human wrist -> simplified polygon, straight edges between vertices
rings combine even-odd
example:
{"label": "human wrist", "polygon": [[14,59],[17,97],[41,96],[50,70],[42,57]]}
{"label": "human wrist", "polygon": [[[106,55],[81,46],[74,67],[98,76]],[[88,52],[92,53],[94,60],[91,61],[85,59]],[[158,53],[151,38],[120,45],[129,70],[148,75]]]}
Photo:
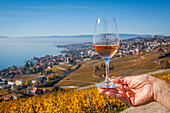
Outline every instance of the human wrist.
{"label": "human wrist", "polygon": [[[154,100],[157,101],[159,101],[163,99],[163,95],[162,94],[166,93],[163,91],[164,87],[162,87],[166,85],[164,85],[165,83],[163,80],[159,79],[156,78],[153,84]],[[163,88],[163,89],[162,90],[162,88]]]}
{"label": "human wrist", "polygon": [[169,109],[168,107],[169,105],[168,106],[169,102],[169,98],[170,94],[169,95],[170,89],[170,84],[165,81],[161,79],[156,78],[153,83],[153,88],[154,96],[154,100],[158,102]]}

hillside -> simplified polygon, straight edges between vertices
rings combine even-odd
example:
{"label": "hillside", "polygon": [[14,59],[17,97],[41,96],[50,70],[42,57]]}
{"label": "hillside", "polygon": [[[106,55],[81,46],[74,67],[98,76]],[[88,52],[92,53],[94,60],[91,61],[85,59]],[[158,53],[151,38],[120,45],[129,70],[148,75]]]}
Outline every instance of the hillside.
{"label": "hillside", "polygon": [[[4,101],[0,103],[0,113],[16,112],[18,113],[31,112],[35,111],[36,112],[73,112],[77,111],[78,112],[85,113],[90,112],[90,107],[89,100],[90,99],[91,104],[91,108],[93,112],[104,112],[108,113],[109,109],[107,104],[106,97],[102,94],[99,93],[96,87],[91,88],[87,88],[82,90],[68,91],[61,91],[55,92],[48,94],[39,95],[31,97],[23,98],[18,99],[9,101]],[[138,54],[124,57],[120,57],[112,58],[110,62],[110,77],[125,76],[136,75],[145,73],[155,71],[160,69],[169,68],[170,57],[169,52],[164,52],[159,49],[151,52]],[[104,61],[101,59],[99,60],[83,61],[71,67],[71,70],[75,70],[71,74],[62,80],[59,84],[61,86],[76,86],[81,87],[91,85],[97,82],[104,80],[104,77],[101,77],[102,74],[106,72],[103,69],[103,65]],[[128,108],[129,106],[121,101],[108,96],[107,97],[108,101],[111,110],[117,113],[124,110]],[[152,73],[153,76],[163,79],[170,82],[170,76],[169,71],[162,74],[158,74]],[[69,66],[62,65],[60,68],[68,68]],[[59,68],[58,66],[53,69]],[[89,95],[89,99],[88,98],[87,94]]]}
{"label": "hillside", "polygon": [[[116,57],[111,59],[110,62],[110,77],[127,76],[133,75],[137,75],[158,70],[162,68],[167,68],[169,67],[169,63],[167,64],[163,62],[170,62],[168,59],[170,58],[169,52],[163,52],[158,49],[151,52],[146,53],[142,53],[134,55],[123,57]],[[71,74],[62,80],[58,85],[61,86],[77,86],[81,87],[91,85],[97,83],[95,82],[100,82],[104,80],[104,79],[105,78],[100,75],[105,74],[105,68],[101,66],[104,64],[104,60],[102,59],[100,60],[84,61],[80,62],[75,66],[73,67],[79,66],[79,68],[71,73]],[[94,69],[97,67],[97,70]],[[165,67],[162,66],[165,65]]]}
{"label": "hillside", "polygon": [[[106,97],[102,94],[98,92],[97,88],[93,87],[95,88],[89,88],[81,90],[71,91],[63,91],[55,92],[48,94],[39,95],[31,97],[23,98],[18,99],[9,101],[4,101],[0,103],[0,113],[31,113],[34,111],[39,113],[43,113],[45,112],[50,113],[54,112],[67,113],[73,113],[77,112],[82,113],[90,113],[92,109],[92,111],[96,113],[109,113],[109,109],[107,104]],[[129,106],[121,101],[113,98],[109,96],[107,96],[107,98],[111,111],[117,113],[128,108]],[[169,82],[170,80],[170,74],[166,73],[168,74],[154,74],[153,76],[166,80]],[[165,108],[158,111],[162,112],[167,111]],[[90,99],[91,106],[91,110],[90,109],[89,98]],[[138,112],[137,109],[134,113]],[[146,110],[142,110],[145,111],[146,113]]]}

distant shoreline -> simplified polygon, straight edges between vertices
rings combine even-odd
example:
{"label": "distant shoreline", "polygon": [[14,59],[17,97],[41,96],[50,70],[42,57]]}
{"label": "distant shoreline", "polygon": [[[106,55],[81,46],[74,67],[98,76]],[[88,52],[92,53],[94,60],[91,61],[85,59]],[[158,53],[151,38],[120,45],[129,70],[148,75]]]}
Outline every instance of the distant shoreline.
{"label": "distant shoreline", "polygon": [[[20,36],[16,37],[4,36],[0,36],[0,38],[93,38],[93,35],[75,35],[65,36],[61,36],[55,35],[57,36],[53,35],[55,36]],[[125,39],[139,37],[153,37],[155,36],[162,37],[166,35],[154,34],[155,35],[147,34],[131,34],[123,33],[119,33],[120,40],[121,39]]]}

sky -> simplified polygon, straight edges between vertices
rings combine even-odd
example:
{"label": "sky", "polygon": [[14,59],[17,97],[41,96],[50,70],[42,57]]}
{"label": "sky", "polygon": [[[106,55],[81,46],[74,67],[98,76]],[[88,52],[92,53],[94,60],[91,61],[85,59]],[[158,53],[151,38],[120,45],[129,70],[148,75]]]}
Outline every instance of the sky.
{"label": "sky", "polygon": [[97,18],[115,18],[117,25],[119,33],[149,34],[153,35],[160,34],[170,36],[170,0],[0,0],[0,36],[18,37],[27,36],[52,36],[57,35],[61,36],[76,35],[88,35],[93,33],[95,22]]}

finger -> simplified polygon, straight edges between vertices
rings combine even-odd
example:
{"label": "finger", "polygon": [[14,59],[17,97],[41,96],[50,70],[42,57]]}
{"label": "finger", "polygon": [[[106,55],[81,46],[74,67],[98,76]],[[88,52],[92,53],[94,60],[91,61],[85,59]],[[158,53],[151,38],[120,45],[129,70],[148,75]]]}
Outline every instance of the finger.
{"label": "finger", "polygon": [[120,77],[119,77],[115,79],[112,80],[113,83],[121,84],[122,85],[126,84],[130,84],[131,80],[132,80],[133,76],[127,77],[122,76]]}
{"label": "finger", "polygon": [[125,96],[127,95],[117,94],[116,98],[130,105],[131,105],[131,103],[129,97]]}
{"label": "finger", "polygon": [[98,87],[98,89],[103,89],[108,90],[112,88],[104,88]]}
{"label": "finger", "polygon": [[114,89],[124,92],[126,91],[124,87],[124,85],[120,85],[120,86]]}
{"label": "finger", "polygon": [[105,93],[109,91],[112,92],[118,93],[119,91],[117,89],[113,88],[107,88],[109,89],[102,88],[104,89],[99,88],[99,93]]}
{"label": "finger", "polygon": [[113,97],[114,98],[118,99],[126,103],[131,105],[131,103],[129,99],[129,97],[128,97],[124,94],[116,92],[109,91],[104,94],[106,94]]}
{"label": "finger", "polygon": [[114,79],[111,81],[115,84],[121,84],[121,83],[120,79],[124,78],[124,76],[120,76],[122,77],[119,77],[115,79]]}
{"label": "finger", "polygon": [[135,95],[135,93],[130,89],[132,88],[129,88],[126,84],[124,87],[126,91],[126,96],[130,98],[129,99],[130,105],[134,105]]}
{"label": "finger", "polygon": [[103,88],[98,88],[99,92],[100,93],[104,93],[108,91],[108,90]]}
{"label": "finger", "polygon": [[130,97],[134,97],[135,95],[135,93],[130,89],[132,88],[129,88],[126,84],[124,87],[126,91],[127,96]]}
{"label": "finger", "polygon": [[114,98],[116,98],[116,94],[119,92],[110,91],[108,91],[104,93],[106,94],[113,97]]}

